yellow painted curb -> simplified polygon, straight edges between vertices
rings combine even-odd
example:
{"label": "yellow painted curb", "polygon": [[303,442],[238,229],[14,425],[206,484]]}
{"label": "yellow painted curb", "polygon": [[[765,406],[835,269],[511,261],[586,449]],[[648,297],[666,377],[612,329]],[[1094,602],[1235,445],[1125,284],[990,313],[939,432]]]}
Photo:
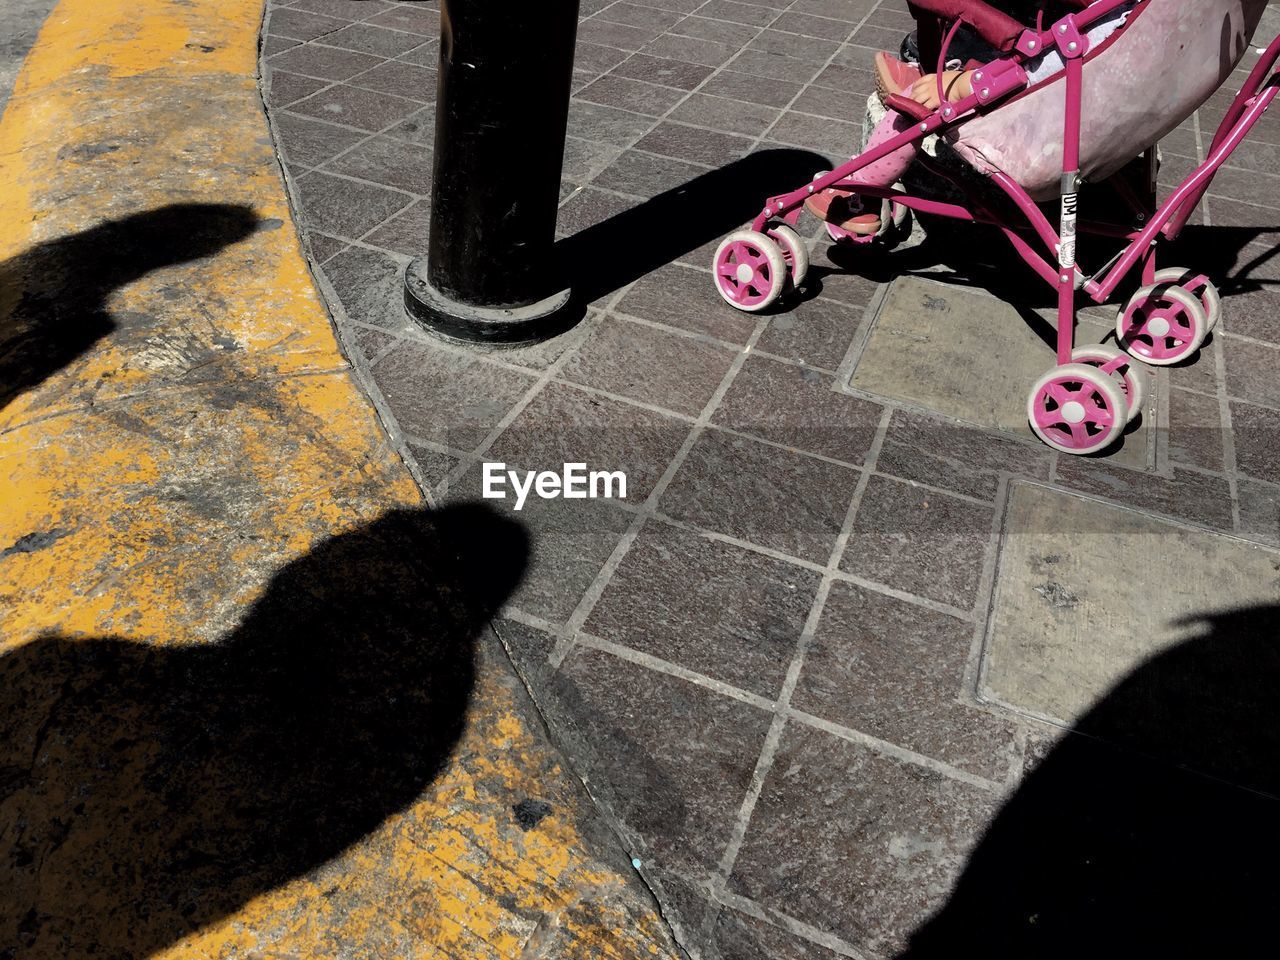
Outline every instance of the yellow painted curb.
{"label": "yellow painted curb", "polygon": [[[254,80],[261,0],[60,0],[25,64],[0,125],[0,658],[55,636],[91,646],[102,638],[166,649],[217,643],[235,628],[278,571],[328,538],[367,524],[390,508],[420,506],[420,496],[357,387],[306,269]],[[676,956],[664,923],[615,850],[603,852],[580,787],[561,769],[506,666],[482,656],[465,728],[443,773],[415,800],[317,872],[282,880],[225,915],[185,922],[180,890],[169,904],[133,905],[109,916],[101,904],[73,904],[40,869],[57,850],[6,858],[6,825],[24,822],[23,767],[47,763],[40,744],[0,743],[0,887],[17,907],[0,906],[0,957],[15,942],[22,957],[110,956],[231,957],[631,958]],[[513,799],[537,796],[552,812],[530,830],[512,817]],[[119,764],[146,747],[122,745]],[[97,943],[82,942],[89,913]]]}

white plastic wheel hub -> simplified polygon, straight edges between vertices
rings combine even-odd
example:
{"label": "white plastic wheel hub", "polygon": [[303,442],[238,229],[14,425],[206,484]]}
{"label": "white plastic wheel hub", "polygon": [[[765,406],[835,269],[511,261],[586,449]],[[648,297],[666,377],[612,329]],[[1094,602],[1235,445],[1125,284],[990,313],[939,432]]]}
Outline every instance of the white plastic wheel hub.
{"label": "white plastic wheel hub", "polygon": [[1083,422],[1086,415],[1086,411],[1083,405],[1076,401],[1069,401],[1062,407],[1062,416],[1065,421],[1072,424],[1077,424]]}
{"label": "white plastic wheel hub", "polygon": [[1157,337],[1163,337],[1168,335],[1171,329],[1171,326],[1168,320],[1162,317],[1157,317],[1148,322],[1147,330],[1153,335]]}
{"label": "white plastic wheel hub", "polygon": [[748,264],[742,263],[737,266],[736,275],[740,283],[747,283],[753,278],[753,270]]}

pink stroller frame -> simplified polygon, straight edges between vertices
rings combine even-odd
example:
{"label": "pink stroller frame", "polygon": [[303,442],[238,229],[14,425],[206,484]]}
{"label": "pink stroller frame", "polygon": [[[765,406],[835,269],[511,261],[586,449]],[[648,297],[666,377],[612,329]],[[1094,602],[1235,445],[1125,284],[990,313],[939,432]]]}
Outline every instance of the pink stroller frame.
{"label": "pink stroller frame", "polygon": [[[1130,225],[1077,217],[1081,165],[1082,90],[1089,51],[1088,28],[1125,5],[1126,0],[1074,0],[1082,8],[1044,29],[1025,29],[977,0],[913,0],[913,5],[954,21],[939,53],[939,78],[957,28],[965,21],[1006,56],[976,69],[972,96],[948,103],[939,79],[939,108],[921,112],[913,128],[787,194],[771,197],[749,229],[735,232],[718,247],[712,267],[719,294],[737,310],[760,311],[775,303],[787,288],[801,285],[809,263],[806,246],[793,228],[808,196],[833,186],[889,202],[896,211],[909,209],[940,217],[991,225],[1000,230],[1027,264],[1058,293],[1057,365],[1033,384],[1026,405],[1032,432],[1055,449],[1072,454],[1097,453],[1112,444],[1141,409],[1146,388],[1142,364],[1168,366],[1195,355],[1222,312],[1218,295],[1209,278],[1191,269],[1157,269],[1156,242],[1160,236],[1172,240],[1180,234],[1219,170],[1280,92],[1280,74],[1272,71],[1280,57],[1280,36],[1270,44],[1227,111],[1202,163],[1159,205],[1156,192],[1156,147],[1152,143],[1139,158],[1145,166],[1146,196],[1121,172],[1106,178],[1133,219]],[[1023,64],[1056,46],[1065,66],[1065,114],[1058,230],[1053,227],[1027,190],[1007,174],[993,170],[987,178],[1006,194],[1028,223],[1011,225],[997,215],[966,178],[955,176],[921,151],[917,162],[961,193],[964,204],[916,196],[896,187],[873,187],[852,181],[853,174],[906,145],[955,130],[1018,99],[1029,86]],[[1142,270],[1142,286],[1119,311],[1115,330],[1120,350],[1103,344],[1076,347],[1074,337],[1079,290],[1101,305],[1137,266]],[[1077,233],[1129,241],[1118,254],[1087,277],[1077,263]],[[1132,27],[1154,0],[1138,0],[1124,26],[1096,48],[1098,54]],[[863,243],[875,237],[854,237],[831,225],[832,239]],[[1036,249],[1037,239],[1049,253]]]}

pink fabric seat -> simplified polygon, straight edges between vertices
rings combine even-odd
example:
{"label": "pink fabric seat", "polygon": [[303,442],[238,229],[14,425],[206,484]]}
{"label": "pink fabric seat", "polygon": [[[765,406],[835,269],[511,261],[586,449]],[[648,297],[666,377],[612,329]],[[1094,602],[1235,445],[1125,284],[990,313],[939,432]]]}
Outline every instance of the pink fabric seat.
{"label": "pink fabric seat", "polygon": [[[1176,128],[1217,91],[1244,57],[1268,0],[1142,0],[1125,26],[1087,56],[1083,77],[1082,173],[1087,180],[1104,180]],[[1058,196],[1062,165],[1066,86],[1060,74],[954,130],[948,138],[955,150],[981,173],[1005,172],[1040,202]],[[998,48],[1010,50],[1022,28],[1013,20],[991,16],[991,8],[974,0],[914,0],[931,12],[961,16]]]}

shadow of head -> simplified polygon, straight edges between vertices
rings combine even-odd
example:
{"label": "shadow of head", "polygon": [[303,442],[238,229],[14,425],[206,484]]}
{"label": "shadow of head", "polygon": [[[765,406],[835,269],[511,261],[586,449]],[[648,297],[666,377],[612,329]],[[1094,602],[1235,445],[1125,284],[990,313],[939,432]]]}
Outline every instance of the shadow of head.
{"label": "shadow of head", "polygon": [[944,908],[915,935],[904,958],[967,955],[1026,958],[1251,956],[1271,941],[1277,885],[1275,870],[1280,847],[1280,606],[1269,605],[1210,615],[1185,623],[1197,633],[1142,665],[1099,701],[1034,769],[989,826]]}
{"label": "shadow of head", "polygon": [[44,242],[0,264],[0,410],[16,394],[35,385],[88,350],[117,326],[105,309],[110,293],[157,269],[203,259],[252,234],[261,225],[258,216],[248,206],[215,204],[175,204],[101,224],[85,231]]}
{"label": "shadow of head", "polygon": [[520,528],[480,506],[432,511],[396,511],[367,526],[331,539],[281,570],[235,631],[215,645],[170,647],[111,639],[40,638],[0,658],[0,957],[147,956],[270,889],[317,868],[416,800],[437,775],[461,733],[474,677],[474,646],[478,631],[518,583],[527,559],[528,544]]}

